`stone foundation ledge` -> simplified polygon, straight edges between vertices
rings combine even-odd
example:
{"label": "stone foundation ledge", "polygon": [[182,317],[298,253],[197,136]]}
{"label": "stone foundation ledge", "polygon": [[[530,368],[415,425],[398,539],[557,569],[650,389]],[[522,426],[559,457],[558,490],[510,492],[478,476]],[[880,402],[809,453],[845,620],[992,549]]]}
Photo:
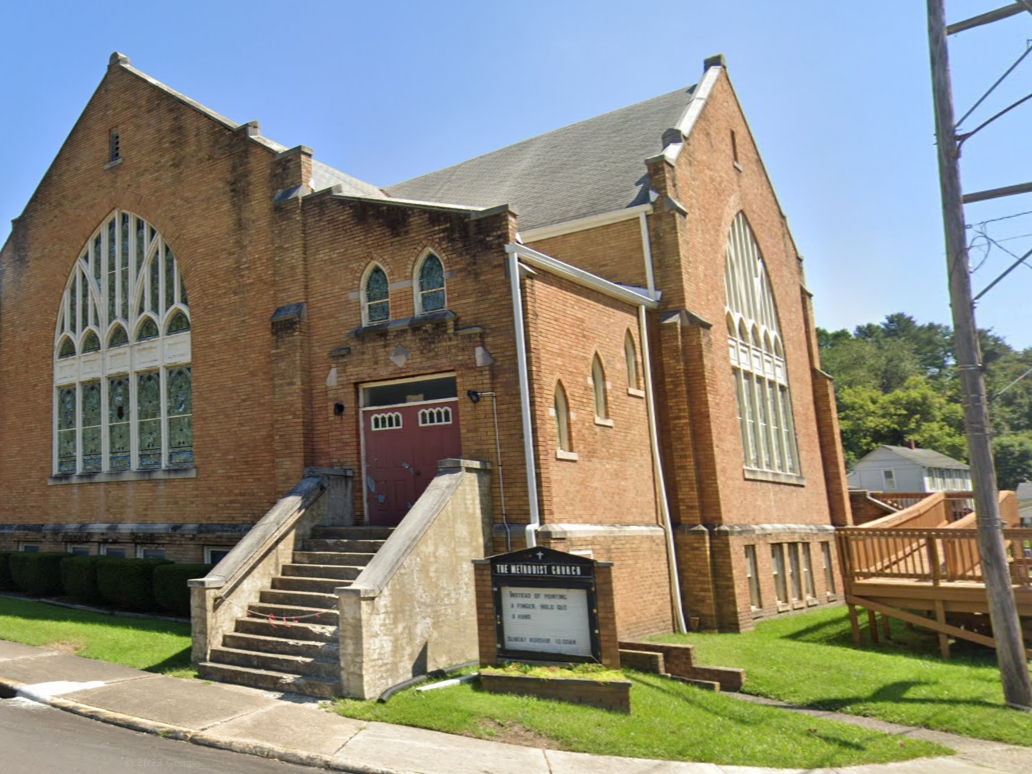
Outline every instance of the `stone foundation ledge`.
{"label": "stone foundation ledge", "polygon": [[615,712],[630,713],[630,690],[632,684],[628,681],[599,682],[594,680],[575,678],[540,678],[527,676],[480,674],[480,681],[485,690],[490,693],[522,695],[591,706]]}

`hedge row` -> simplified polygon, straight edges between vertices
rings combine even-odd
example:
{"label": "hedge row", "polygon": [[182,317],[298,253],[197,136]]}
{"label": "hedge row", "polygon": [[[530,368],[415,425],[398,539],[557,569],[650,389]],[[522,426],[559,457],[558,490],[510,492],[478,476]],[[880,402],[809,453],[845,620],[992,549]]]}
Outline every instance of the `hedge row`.
{"label": "hedge row", "polygon": [[71,556],[66,553],[17,553],[0,553],[0,590],[18,590],[36,596],[67,596],[91,605],[105,604],[118,609],[146,612],[168,611],[185,617],[190,615],[190,598],[187,580],[207,575],[214,565],[204,564],[175,564],[167,560],[111,558],[100,556]]}

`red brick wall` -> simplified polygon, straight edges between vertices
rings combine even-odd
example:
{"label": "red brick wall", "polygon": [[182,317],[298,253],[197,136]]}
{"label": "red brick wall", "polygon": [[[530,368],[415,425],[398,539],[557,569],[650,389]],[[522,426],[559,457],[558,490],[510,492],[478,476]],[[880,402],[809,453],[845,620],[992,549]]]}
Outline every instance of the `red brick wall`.
{"label": "red brick wall", "polygon": [[647,282],[640,223],[638,216],[624,221],[527,243],[531,247],[550,256],[575,265],[613,282],[638,287],[646,287]]}
{"label": "red brick wall", "polygon": [[[272,401],[270,315],[278,304],[274,293],[272,242],[276,219],[271,200],[281,171],[275,154],[240,132],[234,132],[117,65],[110,69],[18,221],[1,255],[2,293],[0,308],[0,452],[0,519],[19,522],[252,522],[278,497],[271,450],[276,435]],[[60,299],[73,264],[93,232],[116,207],[139,214],[160,231],[174,251],[190,296],[196,479],[47,486],[52,470],[53,338]],[[106,170],[109,128],[120,127],[122,162]]]}
{"label": "red brick wall", "polygon": [[[664,291],[662,310],[687,309],[703,322],[686,321],[679,341],[671,342],[667,391],[671,400],[661,404],[668,417],[683,411],[672,383],[688,380],[688,412],[694,439],[685,438],[683,428],[673,426],[666,440],[666,457],[672,466],[683,464],[679,449],[694,445],[694,465],[703,487],[699,495],[701,513],[695,514],[690,493],[677,492],[681,521],[732,524],[792,523],[811,524],[829,523],[829,506],[812,383],[808,339],[811,334],[800,296],[802,281],[797,253],[756,148],[727,78],[721,75],[674,167],[658,161],[649,167],[654,189],[671,195],[687,208],[687,216],[664,207],[662,198],[650,219],[659,285]],[[725,251],[730,226],[739,212],[745,212],[761,250],[776,301],[789,378],[804,487],[745,480],[733,382],[724,323],[725,296],[724,283]],[[735,166],[731,148],[731,130],[736,131],[740,170]],[[676,478],[685,487],[689,476],[681,475]]]}

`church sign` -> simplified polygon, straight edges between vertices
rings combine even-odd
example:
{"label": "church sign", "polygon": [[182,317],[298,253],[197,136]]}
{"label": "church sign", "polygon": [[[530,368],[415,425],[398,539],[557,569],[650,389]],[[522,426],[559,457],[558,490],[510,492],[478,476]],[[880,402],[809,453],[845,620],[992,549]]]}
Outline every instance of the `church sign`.
{"label": "church sign", "polygon": [[498,660],[529,660],[575,662],[596,662],[602,659],[595,571],[597,563],[591,559],[541,547],[537,547],[489,558],[497,656]]}

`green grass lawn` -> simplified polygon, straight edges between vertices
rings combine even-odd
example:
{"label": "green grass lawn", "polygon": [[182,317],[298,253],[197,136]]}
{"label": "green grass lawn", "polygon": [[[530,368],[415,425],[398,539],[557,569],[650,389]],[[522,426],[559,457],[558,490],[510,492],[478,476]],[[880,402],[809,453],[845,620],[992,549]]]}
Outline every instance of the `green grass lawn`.
{"label": "green grass lawn", "polygon": [[994,652],[964,643],[956,643],[952,661],[941,660],[935,636],[893,621],[893,641],[876,646],[854,647],[846,609],[836,608],[767,621],[748,634],[700,634],[661,636],[658,640],[693,644],[700,664],[744,668],[748,672],[744,692],[794,703],[1019,745],[1032,746],[1032,714],[1006,709]]}
{"label": "green grass lawn", "polygon": [[0,639],[36,646],[46,646],[61,652],[176,677],[196,677],[190,661],[191,638],[189,624],[113,616],[59,607],[33,601],[0,597]]}
{"label": "green grass lawn", "polygon": [[337,710],[343,716],[419,727],[492,740],[596,754],[742,765],[818,768],[893,761],[950,753],[941,747],[917,741],[899,739],[845,725],[810,719],[780,710],[745,703],[658,676],[630,672],[632,709],[630,715],[539,699],[486,693],[475,682],[423,693],[411,689],[395,695],[385,704],[348,700],[338,701]]}

